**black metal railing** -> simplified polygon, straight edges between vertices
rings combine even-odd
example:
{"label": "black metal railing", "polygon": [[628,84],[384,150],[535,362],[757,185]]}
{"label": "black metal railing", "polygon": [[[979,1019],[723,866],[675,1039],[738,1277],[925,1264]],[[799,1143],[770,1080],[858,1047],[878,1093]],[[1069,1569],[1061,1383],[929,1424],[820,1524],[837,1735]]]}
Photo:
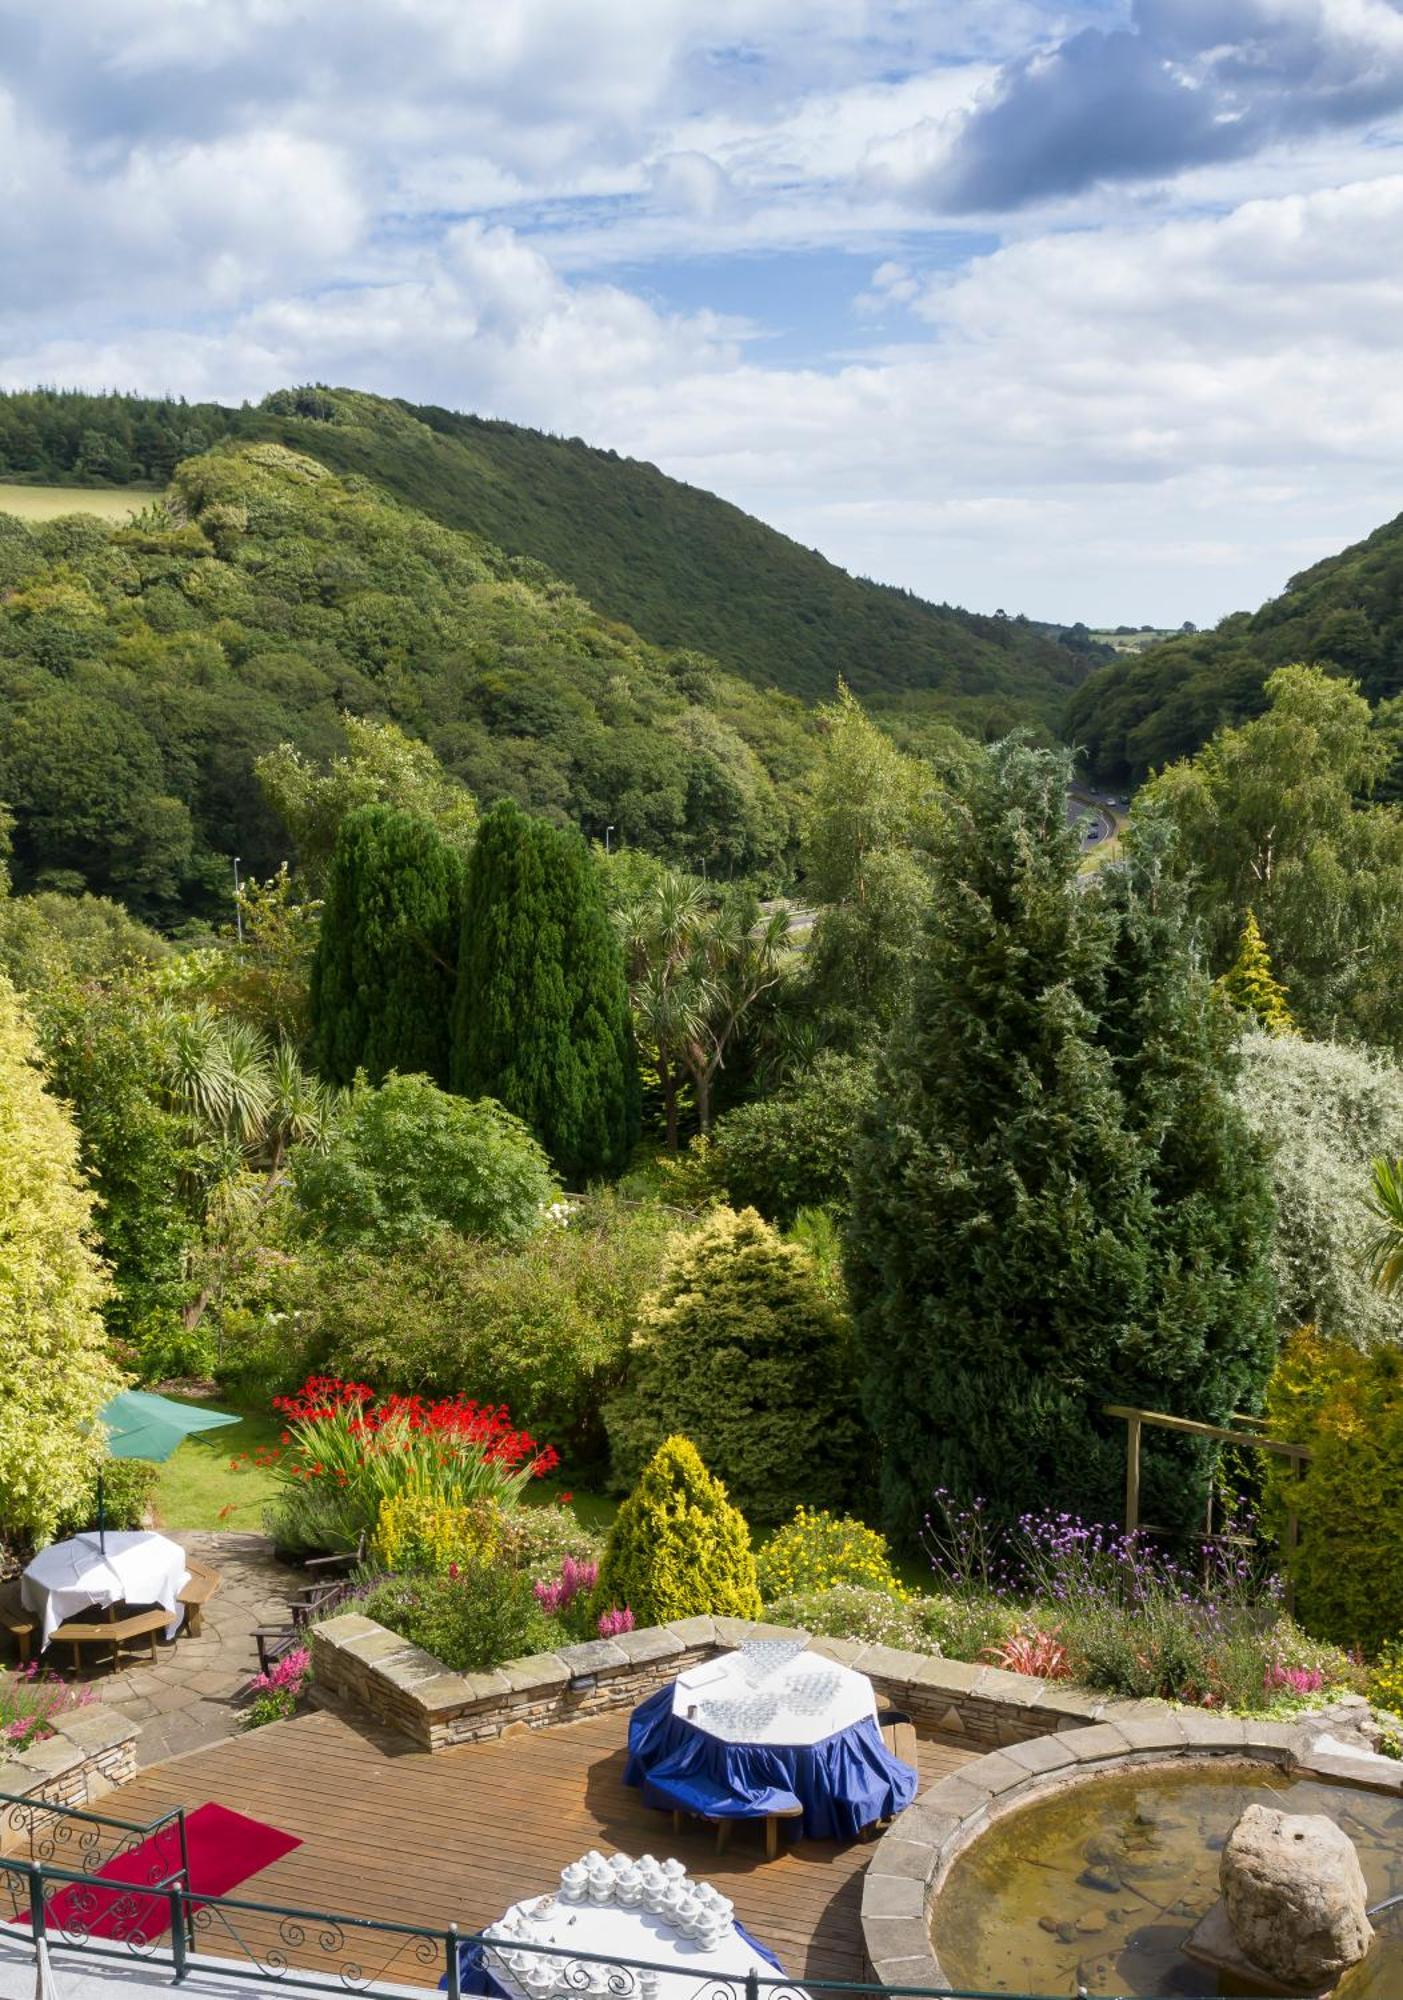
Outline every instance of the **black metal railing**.
{"label": "black metal railing", "polygon": [[[144,1962],[180,1985],[203,1960],[220,1977],[324,1993],[329,1989],[388,2000],[406,1987],[444,1990],[450,2000],[481,1992],[580,1996],[578,2000],[658,2000],[661,1982],[674,1982],[679,1966],[581,1951],[565,1953],[556,1945],[485,1936],[453,1924],[440,1928],[306,1910],[248,1899],[190,1892],[183,1812],[178,1809],[145,1826],[40,1801],[0,1797],[0,1824],[28,1834],[29,1852],[0,1854],[0,1899],[36,1947],[98,1959]],[[922,2000],[1041,2000],[1033,1996],[806,1978],[804,1982],[751,1970],[743,1975],[699,1974],[690,2000]],[[133,1882],[101,1877],[107,1861],[133,1852],[130,1836],[167,1835]],[[69,1856],[88,1865],[76,1867],[54,1860],[48,1818],[72,1828],[91,1821],[95,1836]],[[506,1952],[552,1965],[549,1985],[534,1986],[529,1969],[505,1964]],[[180,1865],[162,1874],[160,1857],[168,1848]],[[29,1818],[11,1820],[16,1806],[31,1808]]]}

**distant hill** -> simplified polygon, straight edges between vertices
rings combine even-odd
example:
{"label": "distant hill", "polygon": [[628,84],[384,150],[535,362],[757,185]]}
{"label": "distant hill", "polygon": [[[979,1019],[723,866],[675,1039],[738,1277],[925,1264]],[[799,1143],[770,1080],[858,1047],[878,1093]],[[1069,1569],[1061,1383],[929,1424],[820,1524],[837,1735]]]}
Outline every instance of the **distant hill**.
{"label": "distant hill", "polygon": [[1264,705],[1263,682],[1276,667],[1296,661],[1319,662],[1357,680],[1374,703],[1403,693],[1403,519],[1402,515],[1357,544],[1293,577],[1282,594],[1252,613],[1233,613],[1211,631],[1182,636],[1095,670],[1074,693],[1065,712],[1064,735],[1084,750],[1089,771],[1103,782],[1118,785],[1138,782],[1149,770],[1197,750],[1217,728],[1260,712]]}
{"label": "distant hill", "polygon": [[1052,725],[1089,666],[1088,655],[1019,618],[981,616],[857,578],[721,499],[662,474],[653,466],[518,426],[341,390],[278,391],[256,408],[39,392],[0,397],[0,478],[164,483],[176,461],[222,438],[272,438],[386,489],[446,526],[469,530],[512,555],[530,557],[570,583],[604,615],[625,621],[654,645],[703,650],[744,680],[813,701],[831,696],[840,675],[861,696],[885,706],[911,695],[972,730],[996,733],[1023,719]]}
{"label": "distant hill", "polygon": [[0,796],[14,816],[12,871],[19,888],[92,889],[165,926],[227,910],[233,855],[248,874],[269,875],[289,849],[251,777],[255,758],[284,740],[319,758],[344,750],[344,712],[390,721],[432,745],[446,769],[485,802],[507,794],[555,820],[672,858],[710,876],[782,883],[791,867],[798,809],[815,757],[814,721],[794,698],[755,688],[694,651],[664,651],[597,612],[560,578],[273,441],[218,444],[175,468],[167,500],[118,525],[74,515],[27,524],[0,511]]}

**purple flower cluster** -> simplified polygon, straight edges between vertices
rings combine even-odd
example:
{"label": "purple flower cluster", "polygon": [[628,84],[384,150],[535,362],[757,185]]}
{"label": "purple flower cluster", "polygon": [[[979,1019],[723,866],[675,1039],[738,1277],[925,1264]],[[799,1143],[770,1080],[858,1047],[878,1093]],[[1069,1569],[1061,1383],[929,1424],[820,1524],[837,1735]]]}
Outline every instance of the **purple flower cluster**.
{"label": "purple flower cluster", "polygon": [[598,1566],[594,1561],[576,1559],[568,1554],[563,1560],[559,1577],[553,1582],[536,1582],[533,1587],[535,1597],[542,1610],[548,1615],[556,1615],[568,1609],[578,1596],[592,1590],[597,1580]]}

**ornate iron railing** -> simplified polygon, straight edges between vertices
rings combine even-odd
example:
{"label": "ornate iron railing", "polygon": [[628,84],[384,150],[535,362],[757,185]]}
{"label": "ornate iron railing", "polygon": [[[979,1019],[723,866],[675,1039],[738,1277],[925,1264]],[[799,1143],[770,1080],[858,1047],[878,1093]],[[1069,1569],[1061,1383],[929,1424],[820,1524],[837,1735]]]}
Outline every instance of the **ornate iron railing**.
{"label": "ornate iron railing", "polygon": [[[0,1795],[0,1827],[26,1834],[28,1853],[0,1852],[0,1897],[37,1947],[96,1958],[146,1962],[180,1985],[205,1958],[218,1977],[317,1992],[338,1991],[386,2000],[408,1988],[444,1990],[450,2000],[486,1990],[532,1999],[533,1992],[576,1995],[582,2000],[658,2000],[659,1992],[674,1988],[679,1965],[560,1950],[558,1945],[492,1939],[452,1924],[439,1928],[299,1909],[242,1898],[190,1893],[183,1813],[178,1809],[145,1826],[73,1809]],[[860,2000],[1039,2000],[1039,1996],[982,1993],[821,1979],[796,1980],[751,1970],[741,1977],[699,1973],[688,2000]],[[179,1865],[162,1875],[158,1859],[142,1860],[135,1882],[101,1878],[100,1868],[159,1834],[158,1854],[179,1854]],[[46,1818],[68,1826],[71,1843],[85,1841],[79,1824],[92,1824],[92,1837],[68,1852],[88,1865],[73,1867],[53,1859],[54,1831],[38,1824]],[[499,1955],[508,1949],[541,1963],[554,1960],[549,1981],[535,1986],[528,1968],[506,1966]],[[11,1817],[16,1806],[33,1806],[34,1819]],[[120,1836],[99,1860],[103,1834]]]}

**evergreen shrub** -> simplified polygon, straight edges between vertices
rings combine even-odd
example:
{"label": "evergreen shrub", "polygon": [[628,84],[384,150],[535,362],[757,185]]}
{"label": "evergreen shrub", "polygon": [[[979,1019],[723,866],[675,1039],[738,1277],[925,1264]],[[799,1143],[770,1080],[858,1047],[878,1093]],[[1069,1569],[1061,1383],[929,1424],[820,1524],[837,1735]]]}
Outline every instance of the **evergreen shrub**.
{"label": "evergreen shrub", "polygon": [[368,1552],[371,1560],[385,1571],[441,1574],[495,1557],[503,1538],[503,1511],[491,1501],[460,1505],[409,1488],[382,1498]]}
{"label": "evergreen shrub", "polygon": [[666,1437],[646,1466],[635,1489],[623,1503],[607,1540],[593,1601],[596,1610],[627,1606],[640,1627],[704,1613],[758,1620],[762,1609],[748,1527],[742,1513],[729,1502],[725,1486],[708,1472],[695,1446],[683,1436]]}
{"label": "evergreen shrub", "polygon": [[1284,1557],[1295,1585],[1297,1614],[1305,1629],[1321,1638],[1374,1655],[1403,1628],[1403,1436],[1403,1351],[1390,1346],[1368,1353],[1305,1329],[1286,1345],[1269,1384],[1267,1410],[1275,1435],[1309,1446],[1312,1455],[1299,1479],[1274,1454],[1267,1475],[1267,1499],[1278,1526],[1289,1502],[1299,1520],[1299,1542]]}
{"label": "evergreen shrub", "polygon": [[691,1438],[749,1518],[765,1524],[784,1520],[798,1503],[844,1499],[853,1489],[863,1449],[849,1321],[806,1250],[784,1240],[754,1211],[713,1211],[695,1232],[676,1238],[657,1290],[640,1313],[625,1386],[605,1409],[615,1473],[622,1483],[631,1479],[664,1437],[676,1432]]}

